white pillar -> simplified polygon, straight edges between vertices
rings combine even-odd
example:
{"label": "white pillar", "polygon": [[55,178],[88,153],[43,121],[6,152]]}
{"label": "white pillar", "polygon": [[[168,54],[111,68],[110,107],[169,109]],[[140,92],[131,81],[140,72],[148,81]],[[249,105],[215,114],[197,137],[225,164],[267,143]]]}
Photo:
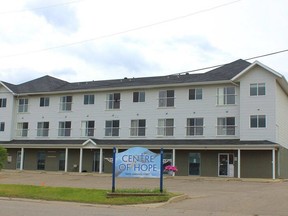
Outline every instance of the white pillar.
{"label": "white pillar", "polygon": [[275,148],[273,148],[272,151],[272,178],[275,179],[276,164],[275,161]]}
{"label": "white pillar", "polygon": [[21,148],[21,158],[20,165],[20,169],[22,172],[24,165],[24,148]]}
{"label": "white pillar", "polygon": [[[175,160],[176,156],[176,150],[174,149],[172,149],[172,165],[175,166],[176,162],[175,164],[176,160],[175,162],[176,158]],[[175,176],[175,172],[173,172],[173,176]]]}
{"label": "white pillar", "polygon": [[69,171],[68,170],[68,148],[66,148],[65,153],[65,172]]}
{"label": "white pillar", "polygon": [[83,154],[83,150],[84,149],[80,148],[80,153],[79,166],[79,173],[83,172],[82,171],[82,164]]}
{"label": "white pillar", "polygon": [[100,148],[100,152],[99,165],[99,173],[102,173],[104,171],[102,170],[103,164],[103,150],[104,149]]}
{"label": "white pillar", "polygon": [[239,148],[238,151],[238,178],[241,178],[241,152]]}

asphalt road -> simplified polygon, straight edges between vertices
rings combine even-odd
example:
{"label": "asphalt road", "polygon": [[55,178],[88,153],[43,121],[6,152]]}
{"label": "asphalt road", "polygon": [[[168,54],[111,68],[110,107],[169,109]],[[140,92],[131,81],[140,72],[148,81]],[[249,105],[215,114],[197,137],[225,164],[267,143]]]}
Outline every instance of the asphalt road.
{"label": "asphalt road", "polygon": [[[243,180],[211,178],[179,177],[164,178],[164,186],[168,191],[186,193],[190,198],[177,202],[153,205],[121,206],[96,205],[62,202],[53,202],[33,200],[18,199],[0,198],[0,216],[52,216],[60,215],[63,216],[90,216],[95,215],[99,216],[122,215],[130,216],[169,215],[193,215],[200,216],[204,215],[223,216],[229,215],[242,216],[246,215],[255,216],[265,215],[278,216],[288,216],[288,181],[281,180],[281,181],[241,179]],[[23,184],[38,185],[78,187],[111,189],[111,175],[75,174],[44,173],[28,172],[0,172],[0,184]],[[157,188],[159,185],[159,179],[116,179],[116,188]]]}

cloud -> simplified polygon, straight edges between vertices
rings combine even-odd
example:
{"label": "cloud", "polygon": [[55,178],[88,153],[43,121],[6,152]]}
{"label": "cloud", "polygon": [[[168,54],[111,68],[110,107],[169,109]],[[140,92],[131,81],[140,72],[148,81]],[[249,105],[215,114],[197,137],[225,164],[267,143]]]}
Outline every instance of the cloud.
{"label": "cloud", "polygon": [[[72,33],[77,31],[79,27],[79,22],[77,18],[76,13],[72,6],[64,4],[65,5],[60,5],[53,7],[42,8],[33,10],[30,11],[32,12],[39,16],[44,17],[48,23],[64,32],[68,33]],[[33,1],[28,2],[27,7],[32,8],[39,8],[39,1],[37,0],[33,0]],[[41,3],[43,5],[52,5],[51,1],[47,0],[42,0]]]}

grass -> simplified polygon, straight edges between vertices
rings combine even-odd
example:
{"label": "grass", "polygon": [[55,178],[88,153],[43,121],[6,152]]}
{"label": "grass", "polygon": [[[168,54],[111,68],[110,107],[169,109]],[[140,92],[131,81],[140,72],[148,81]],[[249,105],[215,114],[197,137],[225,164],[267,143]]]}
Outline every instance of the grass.
{"label": "grass", "polygon": [[124,195],[120,197],[108,198],[107,195],[108,190],[75,188],[61,187],[35,186],[29,185],[18,185],[0,184],[0,197],[23,198],[34,199],[54,201],[64,201],[85,203],[98,204],[118,205],[137,204],[156,203],[168,201],[172,197],[177,195],[175,194],[164,192],[162,196],[157,196],[160,190],[139,190],[135,189],[121,190],[116,190],[117,193],[155,193],[155,196],[136,196],[130,197]]}

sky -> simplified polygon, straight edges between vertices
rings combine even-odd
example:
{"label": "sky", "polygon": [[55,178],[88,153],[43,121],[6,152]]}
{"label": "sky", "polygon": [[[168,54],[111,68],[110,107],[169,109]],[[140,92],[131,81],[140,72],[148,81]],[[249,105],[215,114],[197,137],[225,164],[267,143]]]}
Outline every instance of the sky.
{"label": "sky", "polygon": [[[14,84],[18,84],[47,75],[71,82],[128,78],[135,77],[160,76],[184,72],[227,63],[240,59],[245,59],[268,54],[288,49],[288,0],[144,0],[52,0],[12,0],[0,2],[0,80]],[[288,51],[251,60],[251,63],[257,60],[288,78]]]}

